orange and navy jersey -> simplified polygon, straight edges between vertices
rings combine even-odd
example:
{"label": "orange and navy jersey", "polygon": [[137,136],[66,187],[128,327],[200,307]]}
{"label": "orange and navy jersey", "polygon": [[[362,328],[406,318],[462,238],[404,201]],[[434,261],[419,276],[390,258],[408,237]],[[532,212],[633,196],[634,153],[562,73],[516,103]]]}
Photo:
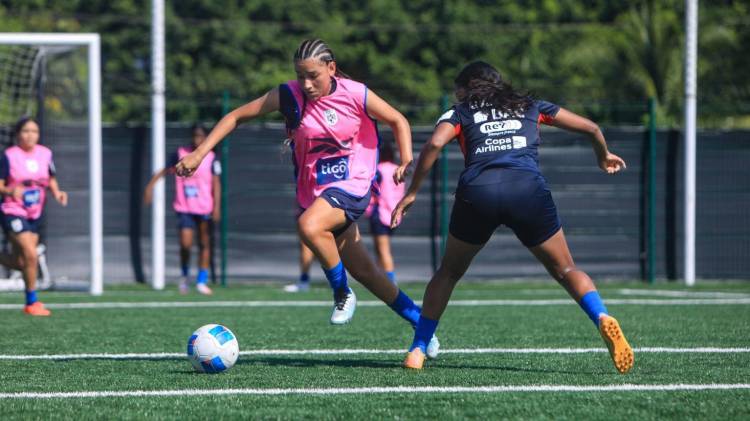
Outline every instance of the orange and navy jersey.
{"label": "orange and navy jersey", "polygon": [[489,106],[478,106],[466,103],[457,104],[443,114],[436,124],[448,123],[454,126],[456,135],[465,159],[465,168],[459,179],[459,185],[481,185],[494,183],[496,178],[485,170],[496,168],[520,169],[539,173],[538,162],[538,148],[541,142],[539,130],[539,124],[549,124],[559,112],[560,107],[547,101],[535,100],[530,107],[523,112],[508,114]]}

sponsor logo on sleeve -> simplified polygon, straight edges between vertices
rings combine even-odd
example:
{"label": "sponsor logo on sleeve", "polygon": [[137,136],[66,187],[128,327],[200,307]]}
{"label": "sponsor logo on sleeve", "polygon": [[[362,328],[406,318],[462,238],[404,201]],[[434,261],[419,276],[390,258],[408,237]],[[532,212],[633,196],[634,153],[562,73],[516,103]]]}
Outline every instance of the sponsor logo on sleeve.
{"label": "sponsor logo on sleeve", "polygon": [[454,110],[453,109],[449,109],[451,110],[446,111],[438,120],[436,124],[441,122],[441,121],[450,119],[454,114]]}

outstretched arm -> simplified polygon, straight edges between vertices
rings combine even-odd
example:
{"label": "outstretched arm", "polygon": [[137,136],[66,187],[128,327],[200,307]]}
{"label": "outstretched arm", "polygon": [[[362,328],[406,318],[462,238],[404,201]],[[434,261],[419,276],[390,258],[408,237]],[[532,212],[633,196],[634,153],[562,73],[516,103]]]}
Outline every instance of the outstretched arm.
{"label": "outstretched arm", "polygon": [[389,125],[393,131],[395,140],[399,148],[401,162],[398,168],[394,174],[394,182],[398,184],[404,181],[406,177],[408,168],[413,160],[412,149],[412,140],[409,122],[401,113],[391,106],[372,91],[368,91],[367,98],[367,113],[376,119]]}
{"label": "outstretched arm", "polygon": [[241,123],[268,113],[279,110],[279,95],[278,88],[274,88],[263,96],[235,109],[223,117],[206,138],[195,150],[183,158],[175,167],[178,176],[190,176],[198,167],[205,156],[210,151]]}
{"label": "outstretched arm", "polygon": [[618,156],[609,152],[605,139],[598,125],[593,121],[560,107],[559,113],[549,122],[550,125],[567,130],[586,134],[592,142],[592,146],[596,155],[598,164],[600,168],[610,174],[613,174],[627,167],[624,160]]}
{"label": "outstretched arm", "polygon": [[416,200],[416,195],[423,181],[427,176],[438,157],[443,147],[456,137],[455,128],[452,124],[443,122],[438,125],[429,141],[424,146],[419,156],[416,170],[410,185],[405,195],[398,204],[392,213],[391,228],[395,228],[399,224],[401,219]]}
{"label": "outstretched arm", "polygon": [[143,205],[150,205],[152,199],[153,189],[157,181],[163,177],[167,174],[174,171],[174,167],[167,167],[154,174],[147,185],[144,191],[143,200]]}

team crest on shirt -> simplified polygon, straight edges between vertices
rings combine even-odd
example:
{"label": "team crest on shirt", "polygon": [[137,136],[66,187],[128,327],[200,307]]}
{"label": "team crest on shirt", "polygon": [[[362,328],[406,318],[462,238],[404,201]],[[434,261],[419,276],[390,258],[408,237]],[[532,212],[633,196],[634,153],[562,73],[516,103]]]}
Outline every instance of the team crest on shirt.
{"label": "team crest on shirt", "polygon": [[26,169],[30,172],[35,173],[39,171],[39,162],[33,159],[29,159],[25,161],[26,167]]}
{"label": "team crest on shirt", "polygon": [[329,109],[324,111],[324,116],[325,114],[326,121],[329,126],[334,126],[338,121],[338,117],[336,111],[332,109]]}
{"label": "team crest on shirt", "polygon": [[488,116],[485,112],[479,111],[473,115],[474,123],[482,123],[488,120]]}

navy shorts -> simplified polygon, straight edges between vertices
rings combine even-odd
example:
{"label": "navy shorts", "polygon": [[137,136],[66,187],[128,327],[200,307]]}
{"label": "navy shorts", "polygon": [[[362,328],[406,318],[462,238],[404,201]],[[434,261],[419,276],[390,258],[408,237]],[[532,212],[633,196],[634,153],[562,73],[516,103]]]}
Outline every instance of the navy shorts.
{"label": "navy shorts", "polygon": [[178,227],[180,230],[185,229],[197,229],[200,222],[203,221],[210,221],[212,216],[211,214],[204,215],[198,214],[191,214],[187,213],[177,212],[178,223]]}
{"label": "navy shorts", "polygon": [[320,197],[327,201],[332,207],[341,209],[345,212],[346,222],[344,226],[332,232],[335,238],[342,234],[355,222],[363,215],[369,205],[371,194],[369,191],[364,197],[358,197],[338,188],[330,188],[325,190],[321,193]]}
{"label": "navy shorts", "polygon": [[35,219],[29,219],[12,215],[3,215],[3,227],[6,233],[12,233],[19,234],[26,231],[38,234],[39,232],[41,218]]}
{"label": "navy shorts", "polygon": [[530,171],[498,169],[497,182],[492,184],[460,186],[457,191],[449,228],[451,235],[458,239],[472,244],[481,245],[487,242],[498,226],[503,225],[509,227],[526,247],[534,247],[544,242],[556,233],[562,226],[550,191],[547,187],[545,179],[539,174]]}
{"label": "navy shorts", "polygon": [[370,217],[370,227],[372,235],[379,236],[383,235],[392,236],[394,229],[391,229],[390,226],[383,224],[380,219],[378,213],[378,208],[379,207],[375,206]]}

